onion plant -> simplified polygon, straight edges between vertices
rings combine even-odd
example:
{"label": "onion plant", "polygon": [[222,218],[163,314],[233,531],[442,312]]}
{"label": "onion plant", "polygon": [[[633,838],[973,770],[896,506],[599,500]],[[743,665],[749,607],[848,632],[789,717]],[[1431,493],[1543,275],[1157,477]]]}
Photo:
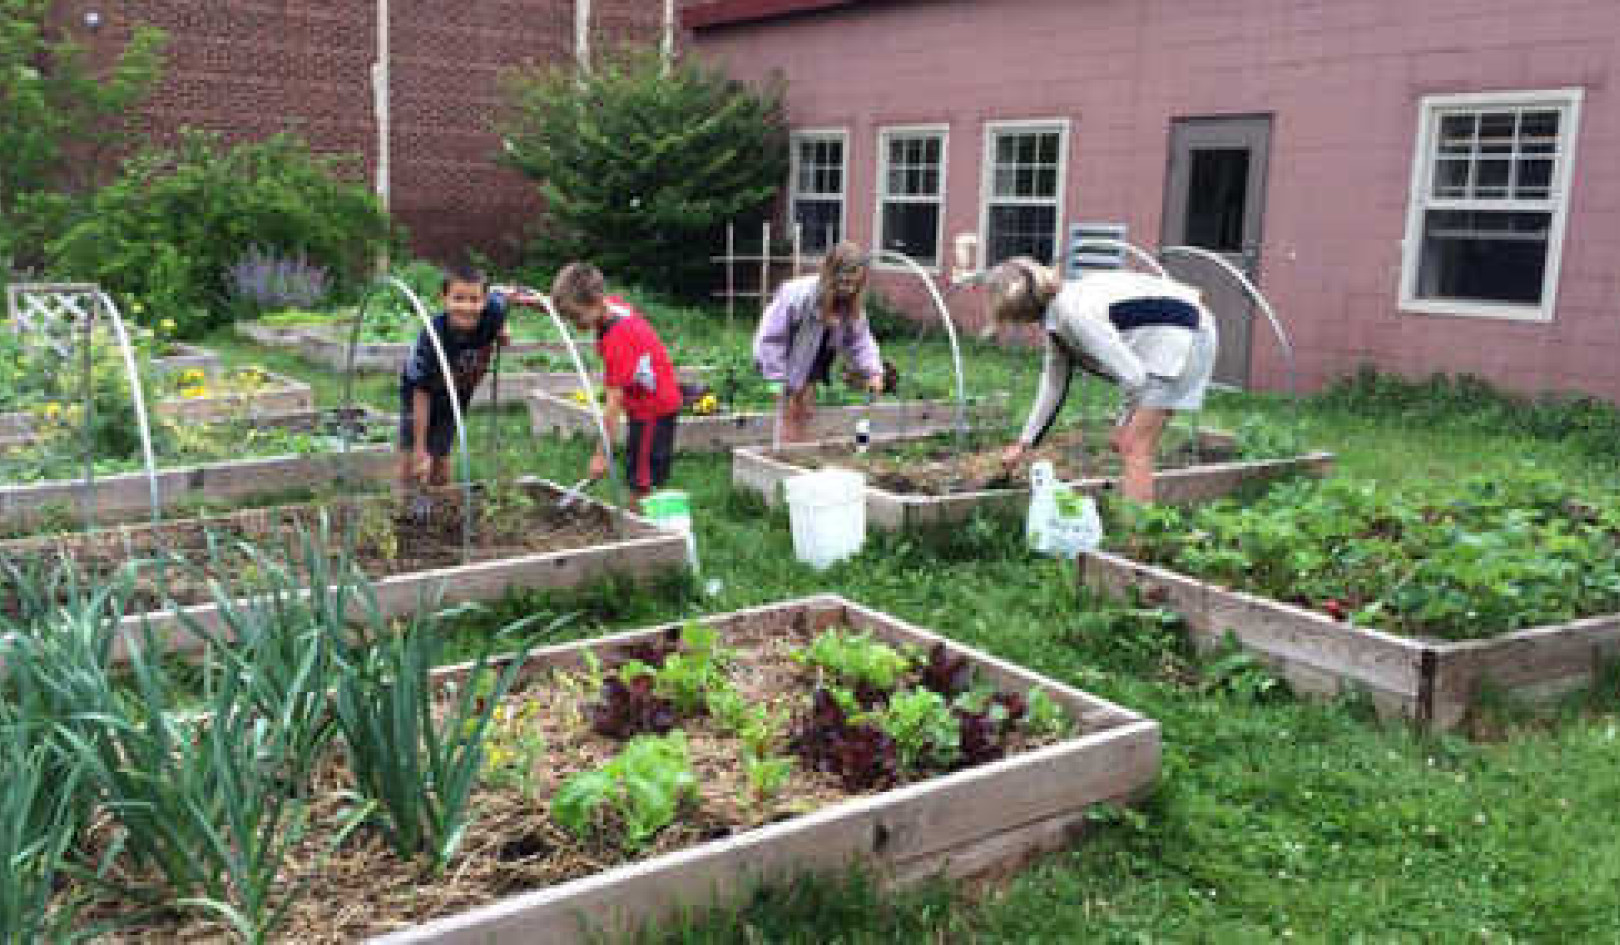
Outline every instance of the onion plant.
{"label": "onion plant", "polygon": [[450,687],[436,685],[431,676],[443,653],[442,619],[469,608],[438,612],[424,596],[415,613],[394,633],[378,618],[370,625],[378,631],[367,644],[347,650],[348,665],[336,689],[335,704],[343,745],[361,797],[375,809],[377,820],[397,853],[404,858],[427,854],[431,872],[438,872],[455,855],[468,823],[470,795],[479,778],[490,720],[515,679],[533,644],[525,644],[498,674],[487,645],[454,688],[455,702],[441,715],[435,712],[436,697]]}
{"label": "onion plant", "polygon": [[25,720],[8,704],[0,700],[0,769],[6,773],[0,779],[0,942],[61,941],[73,914],[71,908],[52,907],[62,862],[74,840],[81,819],[75,799],[79,772],[40,731],[40,727]]}

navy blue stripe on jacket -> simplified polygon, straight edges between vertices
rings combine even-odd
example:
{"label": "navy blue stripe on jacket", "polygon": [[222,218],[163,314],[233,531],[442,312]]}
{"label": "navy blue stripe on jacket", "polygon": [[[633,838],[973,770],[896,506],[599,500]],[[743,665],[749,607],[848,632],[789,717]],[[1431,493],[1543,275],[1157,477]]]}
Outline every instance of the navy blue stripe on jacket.
{"label": "navy blue stripe on jacket", "polygon": [[1200,320],[1197,306],[1179,299],[1153,297],[1126,299],[1109,306],[1109,317],[1116,329],[1121,331],[1148,326],[1168,325],[1190,329],[1196,329]]}

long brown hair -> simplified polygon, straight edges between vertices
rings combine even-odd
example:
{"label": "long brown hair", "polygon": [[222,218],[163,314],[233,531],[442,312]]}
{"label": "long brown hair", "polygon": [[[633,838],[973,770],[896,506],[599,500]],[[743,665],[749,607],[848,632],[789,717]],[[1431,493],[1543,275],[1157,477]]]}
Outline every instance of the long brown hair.
{"label": "long brown hair", "polygon": [[[865,254],[856,243],[847,240],[838,243],[827,251],[822,260],[818,276],[818,314],[825,323],[841,317],[854,322],[864,316],[864,303],[868,280],[868,262]],[[853,297],[849,300],[847,310],[840,311],[835,301],[833,288],[839,272],[850,267],[860,267],[861,273],[859,285]]]}

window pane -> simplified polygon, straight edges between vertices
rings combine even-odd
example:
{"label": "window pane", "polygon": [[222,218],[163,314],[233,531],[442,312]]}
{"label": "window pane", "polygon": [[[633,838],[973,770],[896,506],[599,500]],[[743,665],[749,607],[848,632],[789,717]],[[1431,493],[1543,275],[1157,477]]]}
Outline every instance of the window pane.
{"label": "window pane", "polygon": [[1549,199],[1551,195],[1551,185],[1553,166],[1552,159],[1524,159],[1518,162],[1518,176],[1515,195],[1517,199]]}
{"label": "window pane", "polygon": [[1016,255],[1029,255],[1049,265],[1054,261],[1054,246],[1056,222],[1056,208],[1049,206],[994,206],[990,208],[988,224],[987,245],[988,261],[992,264]]}
{"label": "window pane", "polygon": [[993,196],[1004,197],[1013,195],[1015,175],[1011,169],[997,168],[994,172]]}
{"label": "window pane", "polygon": [[1418,275],[1418,297],[1426,299],[1457,299],[1519,304],[1539,304],[1543,288],[1551,214],[1492,211],[1430,211],[1426,214],[1424,237]]}
{"label": "window pane", "polygon": [[837,200],[797,200],[795,204],[795,220],[801,227],[801,246],[804,253],[819,255],[842,238],[839,222],[841,205]]}
{"label": "window pane", "polygon": [[1557,140],[1560,128],[1560,113],[1556,111],[1526,112],[1521,118],[1519,147],[1522,154],[1554,154],[1557,149]]}
{"label": "window pane", "polygon": [[1433,190],[1435,197],[1445,199],[1457,199],[1466,198],[1468,194],[1469,175],[1472,164],[1470,160],[1439,160],[1436,167]]}
{"label": "window pane", "polygon": [[1473,149],[1477,116],[1470,114],[1465,115],[1448,115],[1442,118],[1438,148],[1439,154],[1467,155],[1472,153]]}
{"label": "window pane", "polygon": [[1240,253],[1242,249],[1249,166],[1249,150],[1241,148],[1231,149],[1195,149],[1191,153],[1186,227],[1188,244],[1219,252]]}
{"label": "window pane", "polygon": [[938,240],[939,206],[933,203],[884,203],[882,213],[882,248],[907,254],[922,265],[933,265],[937,262],[936,249]]}
{"label": "window pane", "polygon": [[1480,160],[1476,166],[1474,196],[1478,199],[1505,199],[1508,195],[1509,176],[1512,165],[1510,160]]}
{"label": "window pane", "polygon": [[1506,154],[1512,151],[1516,134],[1517,114],[1509,112],[1485,113],[1479,117],[1479,153],[1484,154]]}

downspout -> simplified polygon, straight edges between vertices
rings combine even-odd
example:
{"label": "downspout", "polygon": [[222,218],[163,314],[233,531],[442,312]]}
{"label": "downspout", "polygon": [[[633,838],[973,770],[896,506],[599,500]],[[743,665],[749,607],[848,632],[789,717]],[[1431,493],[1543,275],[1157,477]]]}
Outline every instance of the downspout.
{"label": "downspout", "polygon": [[661,50],[662,74],[667,77],[671,68],[674,53],[675,41],[675,0],[665,0]]}
{"label": "downspout", "polygon": [[575,53],[578,67],[581,72],[590,72],[589,45],[590,16],[591,18],[590,0],[575,0]]}
{"label": "downspout", "polygon": [[[375,190],[381,207],[386,216],[390,207],[390,89],[389,0],[377,0],[377,57],[372,70],[374,109],[378,134]],[[381,274],[389,269],[386,242],[378,257],[378,270]]]}

